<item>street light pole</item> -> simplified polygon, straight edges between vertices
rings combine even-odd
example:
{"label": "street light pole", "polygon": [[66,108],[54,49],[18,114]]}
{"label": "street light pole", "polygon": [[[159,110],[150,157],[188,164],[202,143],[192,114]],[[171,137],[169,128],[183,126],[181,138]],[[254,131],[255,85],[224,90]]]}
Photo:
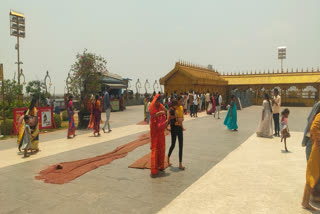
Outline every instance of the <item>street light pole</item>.
{"label": "street light pole", "polygon": [[[21,75],[20,64],[22,64],[20,61],[20,43],[19,39],[20,37],[25,38],[25,18],[24,14],[16,12],[12,10],[11,10],[9,14],[10,18],[10,35],[13,36],[17,37],[17,42],[16,47],[17,51],[17,55],[18,63],[17,61],[18,67],[18,84],[20,87],[20,77]],[[21,98],[23,94],[19,94],[19,105],[21,105]]]}
{"label": "street light pole", "polygon": [[282,60],[281,61],[281,74],[283,71],[283,59],[286,59],[286,47],[278,47],[278,59]]}
{"label": "street light pole", "polygon": [[[20,87],[20,49],[19,40],[19,36],[17,36],[17,50],[18,64],[17,62],[18,66],[18,84]],[[18,35],[19,33],[19,28],[18,30]],[[18,24],[19,26],[19,22],[18,20]]]}

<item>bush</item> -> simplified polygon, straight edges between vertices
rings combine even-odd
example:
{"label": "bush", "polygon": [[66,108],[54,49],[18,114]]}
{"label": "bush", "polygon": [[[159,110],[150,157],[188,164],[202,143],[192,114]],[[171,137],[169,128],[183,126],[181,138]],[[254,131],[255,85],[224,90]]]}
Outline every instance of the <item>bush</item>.
{"label": "bush", "polygon": [[62,120],[64,121],[68,121],[68,115],[67,111],[63,111],[62,114]]}
{"label": "bush", "polygon": [[13,120],[11,119],[7,119],[6,117],[6,125],[5,123],[6,129],[6,133],[4,133],[4,128],[3,124],[4,125],[3,121],[2,120],[0,126],[1,132],[1,134],[4,135],[10,135],[11,130],[13,125]]}
{"label": "bush", "polygon": [[53,117],[56,127],[56,128],[60,128],[61,126],[61,118],[59,114],[54,114]]}

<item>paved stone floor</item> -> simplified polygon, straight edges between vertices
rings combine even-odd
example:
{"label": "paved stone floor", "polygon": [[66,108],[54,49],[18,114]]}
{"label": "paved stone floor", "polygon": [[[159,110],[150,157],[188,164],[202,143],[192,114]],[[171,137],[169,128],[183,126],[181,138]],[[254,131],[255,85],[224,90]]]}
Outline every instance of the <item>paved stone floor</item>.
{"label": "paved stone floor", "polygon": [[[178,147],[174,150],[172,158],[173,166],[162,173],[156,178],[151,178],[149,170],[132,169],[127,167],[144,155],[150,152],[149,145],[141,146],[123,158],[116,160],[110,164],[94,170],[64,185],[47,184],[33,178],[38,172],[49,165],[65,161],[69,161],[92,157],[109,152],[119,146],[136,139],[139,135],[148,131],[148,126],[136,125],[142,118],[143,106],[130,107],[124,112],[112,113],[111,118],[113,131],[98,138],[91,137],[91,133],[87,131],[79,132],[79,136],[72,140],[65,139],[66,131],[44,134],[40,136],[41,141],[40,146],[41,152],[27,159],[22,158],[17,152],[15,140],[0,141],[0,213],[155,213],[159,212],[166,213],[285,213],[286,207],[280,207],[293,205],[296,214],[305,212],[299,207],[301,191],[303,187],[305,166],[304,151],[300,146],[301,142],[301,134],[306,123],[306,118],[311,108],[290,108],[289,126],[294,135],[288,141],[292,152],[287,154],[281,152],[283,145],[278,142],[278,138],[267,141],[255,138],[254,134],[261,114],[261,107],[257,106],[250,107],[238,112],[239,132],[230,132],[222,125],[225,113],[220,120],[200,113],[199,118],[193,119],[187,118],[185,125],[187,130],[184,134],[184,150],[183,161],[187,169],[183,171],[178,171]],[[272,212],[273,198],[279,212]],[[170,135],[166,139],[167,151],[170,145]],[[288,176],[280,177],[287,172]]]}

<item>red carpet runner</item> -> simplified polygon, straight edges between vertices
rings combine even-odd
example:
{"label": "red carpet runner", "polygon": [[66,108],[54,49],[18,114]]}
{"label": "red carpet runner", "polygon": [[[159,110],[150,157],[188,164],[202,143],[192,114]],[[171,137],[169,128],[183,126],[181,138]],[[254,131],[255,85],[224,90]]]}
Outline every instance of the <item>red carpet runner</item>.
{"label": "red carpet runner", "polygon": [[[38,180],[42,180],[46,183],[59,184],[63,184],[75,179],[88,172],[101,166],[106,165],[110,163],[114,160],[122,158],[126,156],[130,152],[134,150],[138,147],[142,146],[150,142],[150,133],[147,133],[139,136],[138,140],[133,141],[129,143],[116,148],[114,151],[98,156],[81,160],[66,162],[61,163],[50,166],[46,169],[41,171],[38,176],[34,178]],[[170,132],[165,132],[166,136]]]}

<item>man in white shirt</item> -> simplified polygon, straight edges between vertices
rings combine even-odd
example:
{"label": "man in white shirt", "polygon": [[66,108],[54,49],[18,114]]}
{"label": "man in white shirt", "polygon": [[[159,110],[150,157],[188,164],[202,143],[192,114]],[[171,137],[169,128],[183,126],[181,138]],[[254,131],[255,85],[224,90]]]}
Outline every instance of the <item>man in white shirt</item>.
{"label": "man in white shirt", "polygon": [[195,117],[197,117],[198,107],[198,94],[196,93],[194,93],[193,105],[194,109],[193,108],[194,111],[193,112]]}
{"label": "man in white shirt", "polygon": [[218,98],[217,99],[218,102],[216,102],[216,110],[215,114],[217,111],[218,115],[218,119],[220,119],[219,115],[221,108],[222,102],[222,98],[221,94],[217,94]]}
{"label": "man in white shirt", "polygon": [[280,96],[277,88],[275,88],[274,91],[274,96],[272,101],[273,113],[273,118],[274,122],[275,132],[274,136],[276,136],[280,137],[280,133],[279,135],[280,129],[280,125],[279,120],[280,114],[281,98]]}

